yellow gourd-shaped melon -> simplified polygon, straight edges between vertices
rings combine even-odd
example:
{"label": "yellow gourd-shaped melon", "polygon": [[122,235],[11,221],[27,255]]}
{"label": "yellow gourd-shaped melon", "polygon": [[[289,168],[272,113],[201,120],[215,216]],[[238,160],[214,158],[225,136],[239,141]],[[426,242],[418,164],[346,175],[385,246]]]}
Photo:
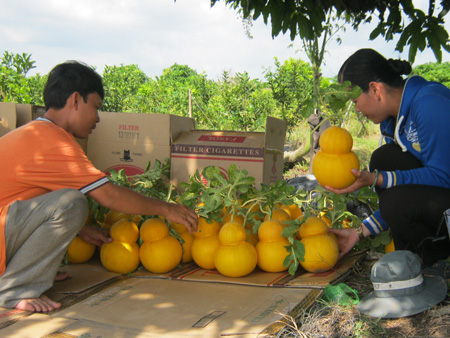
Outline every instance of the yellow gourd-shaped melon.
{"label": "yellow gourd-shaped melon", "polygon": [[282,222],[276,219],[272,219],[263,222],[260,226],[258,232],[259,241],[256,246],[258,257],[258,261],[257,265],[264,271],[269,272],[280,272],[289,269],[283,265],[285,259],[289,254],[285,247],[289,245],[289,240],[281,235],[284,228]]}
{"label": "yellow gourd-shaped melon", "polygon": [[305,250],[304,261],[299,262],[304,269],[310,272],[323,272],[332,269],[338,261],[339,253],[339,249],[338,242],[328,232],[328,226],[322,219],[314,216],[311,216],[303,223],[297,233]]}
{"label": "yellow gourd-shaped melon", "polygon": [[100,253],[100,258],[103,266],[110,271],[121,274],[127,274],[133,272],[139,265],[139,245],[136,243],[139,237],[139,229],[136,224],[125,219],[120,219],[110,227],[110,235],[113,241],[109,243],[104,243],[101,248]]}
{"label": "yellow gourd-shaped melon", "polygon": [[241,277],[250,274],[255,268],[257,264],[257,253],[255,247],[246,241],[247,234],[245,228],[240,223],[234,222],[228,222],[223,225],[219,232],[219,246],[215,252],[214,263],[218,272],[225,276],[232,277]]}
{"label": "yellow gourd-shaped melon", "polygon": [[174,237],[169,234],[169,229],[164,220],[157,218],[147,219],[141,226],[140,233],[143,242],[140,248],[140,259],[143,266],[149,271],[155,273],[164,273],[174,269],[177,265],[181,263],[182,257],[182,247],[179,241]]}
{"label": "yellow gourd-shaped melon", "polygon": [[264,218],[264,221],[271,220],[273,219],[281,221],[282,223],[287,222],[290,220],[290,214],[285,210],[280,207],[280,208],[277,207],[273,209],[271,215],[267,214],[266,215]]}
{"label": "yellow gourd-shaped melon", "polygon": [[191,251],[192,257],[195,263],[202,268],[207,269],[215,269],[214,256],[215,252],[219,245],[219,239],[218,235],[220,228],[220,224],[213,220],[209,224],[206,219],[200,216],[197,229],[194,233],[194,239],[192,244]]}
{"label": "yellow gourd-shaped melon", "polygon": [[340,189],[347,187],[355,181],[356,177],[351,173],[351,169],[359,169],[360,165],[359,160],[355,153],[351,150],[353,145],[353,139],[349,132],[343,128],[335,126],[331,126],[325,130],[320,137],[319,142],[320,149],[314,157],[312,164],[312,170],[315,177],[321,186],[328,186],[333,188]]}

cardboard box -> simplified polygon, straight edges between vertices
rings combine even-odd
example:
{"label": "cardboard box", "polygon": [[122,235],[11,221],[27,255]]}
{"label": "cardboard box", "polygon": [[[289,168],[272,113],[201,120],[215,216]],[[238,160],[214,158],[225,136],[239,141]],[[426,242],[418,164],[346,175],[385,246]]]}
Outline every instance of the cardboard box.
{"label": "cardboard box", "polygon": [[[21,126],[31,121],[44,116],[45,112],[45,107],[41,106],[37,106],[29,104],[20,104],[0,102],[0,137],[8,132]],[[87,139],[78,139],[77,137],[77,141],[85,152],[87,152]]]}
{"label": "cardboard box", "polygon": [[16,127],[19,127],[29,122],[38,118],[39,117],[43,117],[45,113],[45,107],[41,106],[37,106],[29,104],[16,104],[17,118],[17,123]]}
{"label": "cardboard box", "polygon": [[41,106],[36,106],[28,104],[18,104],[10,102],[0,102],[0,137],[8,132],[21,126],[35,119],[40,116],[43,116],[45,112],[45,108]]}
{"label": "cardboard box", "polygon": [[10,131],[16,128],[17,118],[16,107],[15,103],[4,102],[0,102],[0,137],[4,135]]}
{"label": "cardboard box", "polygon": [[225,176],[230,165],[235,164],[239,169],[248,171],[250,176],[256,177],[256,184],[264,183],[268,185],[282,178],[283,170],[283,160],[284,144],[287,125],[286,121],[267,116],[265,132],[214,131],[208,130],[194,130],[183,133],[172,145],[171,164],[171,182],[180,189],[180,182],[188,182],[189,176],[194,175],[197,169],[201,173],[204,168],[211,165],[218,166]]}
{"label": "cardboard box", "polygon": [[110,169],[118,170],[123,169],[128,176],[144,173],[149,161],[153,164],[156,159],[162,162],[166,158],[170,158],[171,147],[173,140],[183,132],[194,129],[195,125],[193,119],[185,117],[165,114],[124,113],[111,112],[99,112],[100,122],[89,137],[87,145],[87,156],[98,169],[108,173]]}

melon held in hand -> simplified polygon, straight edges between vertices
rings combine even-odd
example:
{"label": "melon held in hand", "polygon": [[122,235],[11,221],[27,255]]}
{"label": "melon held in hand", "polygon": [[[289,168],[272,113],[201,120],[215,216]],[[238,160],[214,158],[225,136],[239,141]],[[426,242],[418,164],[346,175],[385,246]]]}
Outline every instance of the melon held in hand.
{"label": "melon held in hand", "polygon": [[312,170],[315,177],[322,186],[328,186],[337,189],[343,189],[355,182],[356,178],[351,172],[351,169],[359,169],[360,163],[356,154],[352,151],[353,141],[352,137],[348,131],[341,127],[333,126],[324,131],[320,137],[319,142],[320,149],[314,157],[312,164]]}
{"label": "melon held in hand", "polygon": [[136,224],[125,219],[121,219],[112,225],[110,235],[113,241],[109,243],[104,243],[101,248],[100,252],[100,256],[102,264],[107,270],[121,274],[127,274],[133,272],[139,265],[139,247],[137,243],[139,235],[139,229]]}
{"label": "melon held in hand", "polygon": [[305,250],[304,261],[300,261],[301,266],[306,270],[314,273],[327,271],[333,268],[337,262],[339,257],[339,247],[337,241],[328,232],[328,227],[323,220],[315,216],[311,216],[302,224],[298,232],[300,238]]}

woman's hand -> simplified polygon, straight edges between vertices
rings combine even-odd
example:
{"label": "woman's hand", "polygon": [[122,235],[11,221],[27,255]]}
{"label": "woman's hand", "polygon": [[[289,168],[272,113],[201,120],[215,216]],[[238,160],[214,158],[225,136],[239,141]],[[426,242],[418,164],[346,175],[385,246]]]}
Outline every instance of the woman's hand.
{"label": "woman's hand", "polygon": [[359,242],[359,238],[357,233],[355,229],[351,228],[343,229],[338,229],[330,228],[329,231],[330,232],[336,235],[338,239],[340,252],[339,258],[340,258],[346,254]]}
{"label": "woman's hand", "polygon": [[347,187],[342,189],[336,189],[328,186],[324,186],[322,187],[332,192],[340,195],[342,194],[354,192],[363,187],[372,185],[375,179],[375,173],[374,173],[367,171],[362,171],[355,169],[351,169],[352,174],[356,177],[356,179],[354,183]]}

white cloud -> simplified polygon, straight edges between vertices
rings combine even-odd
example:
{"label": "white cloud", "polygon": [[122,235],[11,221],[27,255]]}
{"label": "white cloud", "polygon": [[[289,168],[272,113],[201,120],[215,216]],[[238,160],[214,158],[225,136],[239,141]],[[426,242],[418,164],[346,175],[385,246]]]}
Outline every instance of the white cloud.
{"label": "white cloud", "polygon": [[[251,40],[246,36],[242,23],[235,11],[220,2],[211,8],[209,0],[117,0],[40,0],[0,0],[0,52],[7,51],[14,53],[31,53],[37,67],[34,71],[45,74],[55,65],[69,59],[81,60],[96,67],[101,72],[105,65],[137,64],[148,76],[159,76],[162,71],[175,63],[188,65],[199,72],[204,72],[212,79],[218,78],[225,69],[234,73],[247,71],[254,78],[263,76],[263,69],[274,66],[274,56],[283,61],[290,57],[307,59],[304,53],[295,53],[302,45],[297,41],[292,49],[287,47],[292,43],[287,35],[280,35],[272,39],[270,25],[266,26],[261,18],[254,22],[251,32],[253,36]],[[387,43],[382,39],[368,41],[370,27],[362,27],[359,32],[353,32],[351,28],[342,36],[343,44],[330,43],[322,70],[325,76],[335,76],[344,60],[359,48],[368,47],[376,49],[386,56],[407,58],[407,54],[400,55],[394,52],[395,42]],[[416,64],[435,60],[431,51],[418,55]],[[450,60],[447,52],[443,61]]]}

